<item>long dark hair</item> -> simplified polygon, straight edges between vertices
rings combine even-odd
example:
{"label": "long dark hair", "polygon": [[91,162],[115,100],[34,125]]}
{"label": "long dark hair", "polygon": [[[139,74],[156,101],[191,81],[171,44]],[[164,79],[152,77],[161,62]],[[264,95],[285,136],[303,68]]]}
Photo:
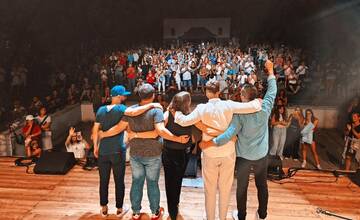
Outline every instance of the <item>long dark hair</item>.
{"label": "long dark hair", "polygon": [[310,109],[306,109],[305,112],[305,122],[307,118],[306,113],[309,112],[310,112],[312,116],[311,117],[311,122],[314,123],[316,119],[316,117],[314,115],[313,111]]}
{"label": "long dark hair", "polygon": [[274,112],[276,122],[277,121],[279,121],[280,115],[280,109],[282,108],[284,109],[284,113],[283,111],[282,116],[283,120],[285,120],[286,122],[287,118],[287,114],[286,109],[284,105],[281,105],[277,107]]}
{"label": "long dark hair", "polygon": [[183,91],[178,93],[173,97],[173,98],[169,106],[169,109],[172,111],[180,111],[185,115],[189,114],[191,111],[190,107],[191,101],[191,97],[190,93]]}

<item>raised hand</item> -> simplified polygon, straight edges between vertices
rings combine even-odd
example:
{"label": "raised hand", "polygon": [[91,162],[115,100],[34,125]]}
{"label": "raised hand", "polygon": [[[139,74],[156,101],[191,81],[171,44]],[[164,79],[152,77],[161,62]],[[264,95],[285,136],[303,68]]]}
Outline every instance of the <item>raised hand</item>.
{"label": "raised hand", "polygon": [[265,67],[267,71],[265,72],[269,75],[270,75],[274,73],[274,65],[272,61],[268,60],[265,62]]}
{"label": "raised hand", "polygon": [[74,127],[70,127],[69,132],[69,136],[71,136],[75,135],[75,128]]}

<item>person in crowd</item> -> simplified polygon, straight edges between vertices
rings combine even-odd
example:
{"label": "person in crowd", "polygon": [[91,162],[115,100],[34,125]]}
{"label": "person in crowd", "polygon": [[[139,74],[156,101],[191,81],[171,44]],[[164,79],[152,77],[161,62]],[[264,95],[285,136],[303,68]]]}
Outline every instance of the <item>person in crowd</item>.
{"label": "person in crowd", "polygon": [[71,105],[76,104],[79,100],[79,93],[78,89],[77,89],[75,84],[71,84],[70,89],[69,87],[68,92],[67,101],[69,105]]}
{"label": "person in crowd", "polygon": [[126,70],[127,79],[128,83],[128,87],[129,91],[133,91],[135,87],[136,81],[136,70],[131,63],[130,65],[129,63],[129,67]]}
{"label": "person in crowd", "polygon": [[32,116],[34,115],[27,115],[25,119],[27,121],[22,129],[23,138],[24,136],[25,140],[25,146],[26,146],[33,140],[37,140],[38,142],[39,143],[41,139],[41,129],[39,125],[34,121],[36,119]]}
{"label": "person in crowd", "polygon": [[164,71],[163,67],[161,67],[157,69],[156,74],[156,78],[158,89],[158,93],[162,93],[161,92],[165,93],[165,85],[166,81],[165,74],[165,69]]}
{"label": "person in crowd", "polygon": [[301,125],[302,125],[304,120],[302,111],[300,107],[296,107],[293,112],[289,117],[289,126],[287,129],[286,134],[286,138],[283,155],[284,155],[285,159],[290,157],[295,160],[297,161],[299,158],[299,152],[301,135],[300,133],[301,129]]}
{"label": "person in crowd", "polygon": [[109,88],[108,86],[104,88],[104,91],[102,95],[102,105],[106,105],[110,103],[111,101],[110,86]]}
{"label": "person in crowd", "polygon": [[349,106],[347,110],[348,116],[348,122],[352,122],[352,117],[353,113],[359,113],[360,115],[360,108],[359,97],[355,96],[351,101]]}
{"label": "person in crowd", "polygon": [[304,80],[305,79],[308,68],[305,64],[305,63],[303,60],[299,66],[298,66],[296,70],[296,74],[298,75],[300,84],[303,86]]}
{"label": "person in crowd", "polygon": [[290,72],[287,76],[288,81],[287,82],[287,83],[289,89],[294,95],[298,93],[301,87],[300,86],[300,82],[297,75],[296,75],[294,71],[290,71]]}
{"label": "person in crowd", "polygon": [[29,111],[32,115],[36,115],[38,114],[40,109],[43,105],[39,98],[40,97],[34,96],[32,101],[29,107]]}
{"label": "person in crowd", "polygon": [[37,123],[40,127],[42,132],[42,139],[41,137],[42,148],[43,150],[48,151],[53,149],[52,141],[51,122],[51,117],[47,112],[47,110],[45,106],[42,106],[39,111],[39,115],[36,117]]}
{"label": "person in crowd", "polygon": [[137,81],[136,87],[134,89],[134,94],[137,94],[139,90],[139,89],[144,83],[143,79],[141,78],[140,77]]}
{"label": "person in crowd", "polygon": [[26,110],[24,106],[22,106],[20,101],[19,100],[15,100],[14,103],[14,107],[11,112],[11,119],[13,120],[17,120],[21,118],[26,115]]}
{"label": "person in crowd", "polygon": [[345,170],[349,171],[351,167],[351,163],[354,158],[356,158],[359,163],[360,161],[360,156],[359,158],[360,152],[359,154],[360,148],[360,114],[358,113],[352,113],[352,123],[347,124],[346,137],[347,135],[348,139],[346,142],[345,163]]}
{"label": "person in crowd", "polygon": [[272,131],[272,145],[269,154],[273,156],[279,156],[282,161],[283,159],[283,151],[286,139],[286,134],[288,122],[285,106],[278,106],[275,110],[273,115],[271,119]]}
{"label": "person in crowd", "polygon": [[318,124],[318,120],[314,115],[313,111],[310,109],[306,109],[305,114],[304,124],[303,124],[301,132],[302,137],[301,140],[302,153],[303,161],[301,167],[305,169],[307,162],[307,148],[311,148],[315,161],[317,169],[321,169],[319,158],[316,150],[316,146],[314,143],[314,130],[317,126]]}
{"label": "person in crowd", "polygon": [[29,158],[39,158],[41,156],[42,150],[42,149],[39,144],[38,140],[34,139],[35,140],[31,140],[29,144],[26,147],[26,156]]}
{"label": "person in crowd", "polygon": [[185,64],[184,67],[182,69],[182,79],[183,85],[185,90],[191,93],[192,93],[193,89],[192,88],[192,77],[191,73]]}
{"label": "person in crowd", "polygon": [[82,137],[81,132],[82,131],[76,131],[74,127],[70,127],[68,136],[65,142],[65,145],[67,152],[71,152],[74,153],[75,158],[78,159],[84,159],[86,154],[86,151],[90,149],[90,146],[84,138]]}
{"label": "person in crowd", "polygon": [[207,68],[206,69],[206,65],[203,65],[203,68],[202,66],[199,72],[199,87],[200,87],[202,92],[205,94],[205,86],[207,81],[208,73],[209,72]]}
{"label": "person in crowd", "polygon": [[282,105],[284,105],[286,107],[288,104],[288,98],[286,94],[286,90],[285,89],[281,89],[278,95],[276,100],[280,100],[282,101]]}
{"label": "person in crowd", "polygon": [[81,94],[80,98],[80,102],[91,102],[89,101],[93,100],[92,94],[93,95],[91,88],[92,87],[85,87]]}
{"label": "person in crowd", "polygon": [[166,94],[168,98],[168,100],[172,100],[172,99],[179,91],[175,80],[170,80],[170,85],[167,90],[166,93]]}
{"label": "person in crowd", "polygon": [[[237,211],[234,211],[232,215],[234,220],[245,220],[247,213],[246,208],[249,177],[252,168],[255,175],[255,186],[256,184],[259,205],[256,215],[258,219],[266,219],[267,215],[268,196],[267,175],[267,170],[268,166],[267,159],[267,155],[269,147],[268,138],[269,134],[268,129],[268,122],[272,109],[277,91],[276,81],[273,70],[273,64],[269,59],[265,63],[266,71],[268,75],[268,88],[262,103],[262,111],[252,114],[240,115],[236,114],[233,116],[230,124],[226,131],[218,136],[214,139],[200,143],[200,147],[205,151],[209,149],[221,149],[223,144],[227,143],[237,136],[236,146],[237,164],[237,190],[236,194],[237,206]],[[257,98],[257,89],[253,86],[249,84],[241,88],[241,97],[242,101],[250,101]],[[225,217],[219,219],[227,219]]]}
{"label": "person in crowd", "polygon": [[[205,190],[206,218],[209,220],[214,220],[215,216],[216,198],[217,190],[219,190],[219,220],[225,220],[227,213],[233,179],[235,160],[235,154],[234,141],[230,141],[230,142],[219,147],[212,147],[204,150],[202,160],[202,170],[204,181]],[[190,114],[186,115],[179,111],[176,112],[175,117],[175,122],[182,126],[188,126],[193,125],[200,121],[204,124],[210,127],[214,127],[222,131],[226,130],[234,113],[244,114],[249,113],[253,113],[260,110],[261,106],[259,100],[254,100],[248,103],[238,103],[230,100],[224,101],[219,99],[220,92],[218,81],[209,81],[206,86],[206,95],[209,100],[207,104],[199,104]],[[203,135],[203,140],[207,141],[212,138],[207,135]]]}
{"label": "person in crowd", "polygon": [[148,73],[146,77],[146,81],[148,84],[155,85],[156,79],[155,73],[155,69],[153,67]]}
{"label": "person in crowd", "polygon": [[96,119],[92,131],[92,137],[94,145],[94,155],[98,158],[98,162],[100,181],[100,186],[99,190],[100,195],[101,215],[106,217],[108,214],[108,189],[111,169],[113,170],[115,185],[116,206],[117,210],[116,215],[120,217],[124,216],[128,210],[128,207],[124,206],[124,200],[125,186],[124,182],[125,172],[125,162],[126,150],[123,139],[124,139],[124,134],[121,130],[117,134],[110,137],[99,139],[99,134],[100,128],[105,131],[111,128],[121,122],[123,116],[138,116],[145,112],[151,108],[162,108],[158,103],[151,103],[134,108],[128,108],[121,103],[125,101],[127,96],[132,94],[124,89],[126,88],[118,84],[111,89],[111,103],[108,105],[102,106],[97,110]]}
{"label": "person in crowd", "polygon": [[53,108],[54,110],[58,110],[63,107],[63,106],[65,102],[60,96],[58,90],[54,89],[56,90],[53,90],[50,103],[52,104],[50,105],[54,107]]}
{"label": "person in crowd", "polygon": [[91,101],[93,105],[93,108],[95,115],[98,109],[102,104],[102,95],[101,93],[100,86],[99,84],[95,84],[94,90],[92,91],[91,100]]}
{"label": "person in crowd", "polygon": [[[135,138],[130,140],[128,144],[130,148],[130,161],[132,172],[132,183],[130,193],[130,197],[133,213],[132,219],[136,220],[140,219],[141,203],[143,192],[143,187],[145,179],[146,179],[151,212],[152,212],[151,220],[157,220],[162,218],[164,210],[160,205],[160,192],[158,182],[160,173],[162,145],[158,138],[140,139],[135,136]],[[131,131],[136,132],[156,131],[159,135],[165,139],[180,143],[188,143],[189,139],[188,135],[176,136],[173,134],[165,127],[162,109],[154,108],[136,117],[123,117],[119,123],[110,129],[106,128],[102,128],[104,132],[99,136],[102,138],[107,138],[120,133],[129,127]],[[139,88],[138,94],[140,99],[139,105],[136,105],[130,108],[132,108],[144,106],[152,104],[155,97],[155,90],[153,86],[149,84],[145,84]]]}

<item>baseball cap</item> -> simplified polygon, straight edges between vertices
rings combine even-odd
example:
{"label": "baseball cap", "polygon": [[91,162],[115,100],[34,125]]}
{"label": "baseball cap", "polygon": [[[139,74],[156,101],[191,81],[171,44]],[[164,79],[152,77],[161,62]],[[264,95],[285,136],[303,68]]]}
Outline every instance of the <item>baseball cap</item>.
{"label": "baseball cap", "polygon": [[139,89],[138,88],[138,92],[140,99],[145,99],[152,98],[150,97],[154,94],[155,90],[153,86],[150,84],[146,83],[142,85],[141,85]]}
{"label": "baseball cap", "polygon": [[118,85],[114,86],[111,90],[111,97],[120,96],[127,96],[131,94],[131,92],[127,91],[126,90],[124,86],[120,85]]}
{"label": "baseball cap", "polygon": [[28,121],[34,120],[34,119],[33,115],[27,115],[25,119]]}

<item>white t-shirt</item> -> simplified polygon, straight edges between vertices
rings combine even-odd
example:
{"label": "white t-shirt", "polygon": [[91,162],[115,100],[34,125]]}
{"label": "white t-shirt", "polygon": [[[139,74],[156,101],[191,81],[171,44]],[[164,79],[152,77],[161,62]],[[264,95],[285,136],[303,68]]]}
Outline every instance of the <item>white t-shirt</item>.
{"label": "white t-shirt", "polygon": [[191,75],[190,71],[186,70],[183,74],[183,80],[191,80]]}
{"label": "white t-shirt", "polygon": [[66,146],[67,152],[73,152],[76,159],[84,158],[85,156],[85,147],[86,149],[85,143],[81,142],[77,142],[79,143],[75,143],[67,145]]}
{"label": "white t-shirt", "polygon": [[239,83],[240,85],[244,85],[245,84],[248,77],[248,76],[244,74],[245,75],[239,75],[238,77]]}
{"label": "white t-shirt", "polygon": [[[37,116],[36,119],[39,125],[40,125],[40,124],[44,119],[46,116],[43,117]],[[51,123],[51,116],[48,116],[47,118],[44,123],[44,125],[46,121],[46,123]]]}
{"label": "white t-shirt", "polygon": [[296,73],[299,75],[305,75],[306,73],[306,71],[307,67],[302,65],[301,65],[296,69]]}

